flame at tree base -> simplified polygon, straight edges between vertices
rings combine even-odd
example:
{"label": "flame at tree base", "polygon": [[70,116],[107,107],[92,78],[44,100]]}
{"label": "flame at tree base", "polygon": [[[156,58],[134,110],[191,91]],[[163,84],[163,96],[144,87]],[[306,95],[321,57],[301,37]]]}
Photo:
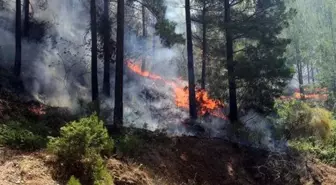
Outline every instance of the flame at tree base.
{"label": "flame at tree base", "polygon": [[[189,107],[189,91],[187,86],[182,84],[186,84],[186,82],[180,79],[172,80],[167,80],[160,76],[156,74],[151,73],[147,71],[142,71],[141,66],[137,64],[131,60],[127,60],[129,61],[126,61],[127,66],[130,70],[139,75],[153,80],[158,80],[162,81],[173,89],[175,97],[175,104],[176,106],[181,108],[188,109]],[[227,118],[222,111],[224,107],[224,105],[221,101],[213,99],[210,98],[207,91],[202,89],[196,89],[196,100],[198,104],[198,114],[202,116],[209,114],[213,116],[221,118],[226,120]]]}

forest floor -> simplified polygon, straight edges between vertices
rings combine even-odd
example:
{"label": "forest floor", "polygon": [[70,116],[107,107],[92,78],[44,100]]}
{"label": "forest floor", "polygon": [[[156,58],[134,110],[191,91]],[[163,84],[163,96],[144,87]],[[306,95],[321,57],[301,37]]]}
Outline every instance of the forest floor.
{"label": "forest floor", "polygon": [[[108,168],[113,176],[116,185],[234,185],[245,185],[292,184],[312,185],[317,184],[336,185],[336,168],[321,163],[311,158],[292,152],[284,154],[275,153],[253,148],[244,147],[219,139],[188,137],[168,137],[162,134],[141,130],[136,130],[132,132],[139,140],[136,149],[128,153],[117,152],[113,157],[107,160]],[[7,147],[0,147],[0,185],[55,185],[62,184],[55,178],[55,157],[44,150],[29,152]],[[38,122],[47,124],[48,128],[59,129],[61,122],[66,122],[73,119],[69,114],[66,109],[49,107],[26,97],[21,96],[22,92],[17,92],[17,87],[10,88],[14,80],[7,76],[2,75],[0,70],[0,124],[4,124],[13,118],[21,116]]]}
{"label": "forest floor", "polygon": [[[223,184],[232,185],[282,184],[273,179],[266,180],[261,176],[262,172],[258,173],[257,170],[247,164],[248,163],[254,164],[263,159],[249,157],[247,151],[233,147],[228,143],[223,143],[218,140],[199,139],[186,137],[187,138],[175,138],[169,143],[159,145],[152,143],[144,147],[145,151],[133,158],[123,157],[117,157],[108,159],[108,168],[113,176],[116,185],[199,185],[225,185]],[[54,157],[43,151],[29,153],[5,148],[0,148],[0,185],[55,185],[62,184],[53,179],[53,169]],[[307,163],[306,173],[300,177],[300,184],[310,185],[315,184],[332,185],[336,184],[336,169],[316,161],[310,160]]]}

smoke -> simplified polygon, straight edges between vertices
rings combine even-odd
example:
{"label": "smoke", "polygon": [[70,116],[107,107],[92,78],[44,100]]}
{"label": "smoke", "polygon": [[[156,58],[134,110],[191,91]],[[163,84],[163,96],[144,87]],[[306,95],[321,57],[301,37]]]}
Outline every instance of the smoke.
{"label": "smoke", "polygon": [[[31,13],[34,20],[48,22],[46,33],[41,42],[29,41],[23,37],[22,44],[22,79],[27,90],[38,100],[53,106],[61,106],[73,108],[78,108],[78,99],[90,100],[90,62],[91,64],[89,21],[89,5],[80,0],[50,0],[48,1],[32,1]],[[146,127],[151,130],[162,129],[183,133],[180,123],[182,119],[187,117],[186,112],[175,108],[171,90],[158,84],[152,89],[153,82],[147,80],[134,78],[133,81],[127,82],[128,76],[126,75],[124,91],[125,97],[125,122],[136,127]],[[178,71],[177,60],[181,58],[181,53],[178,47],[169,49],[162,46],[159,36],[153,35],[155,19],[149,16],[148,38],[139,38],[137,33],[126,27],[125,42],[126,59],[132,58],[137,59],[147,58],[148,69],[166,78],[178,78]],[[15,50],[14,46],[15,40],[14,34],[15,28],[15,1],[8,1],[6,9],[0,11],[0,36],[2,40],[0,44],[1,67],[12,68],[14,62]],[[128,25],[141,25],[141,12],[132,10],[127,6],[125,19]],[[103,106],[113,109],[113,98],[111,99],[103,99]],[[148,102],[148,92],[143,92],[150,89],[158,98]],[[102,61],[99,61],[99,86],[101,90],[102,74]],[[110,7],[112,17],[116,14],[116,6],[113,2]],[[116,25],[112,24],[112,37],[115,38]],[[111,87],[113,95],[113,81],[114,76],[112,71],[111,78]],[[102,6],[102,1],[97,1],[98,9]],[[155,48],[151,48],[154,41]],[[151,55],[155,49],[155,56]],[[111,69],[113,72],[114,65]]]}
{"label": "smoke", "polygon": [[[70,10],[69,1],[65,0],[59,0],[57,1],[50,1],[46,2],[38,1],[31,2],[32,6],[31,11],[34,21],[39,22],[47,22],[46,33],[43,37],[42,42],[37,42],[25,39],[22,40],[22,78],[25,86],[35,98],[51,105],[71,107],[75,101],[77,93],[73,94],[75,89],[81,90],[83,87],[78,80],[78,75],[86,70],[89,59],[87,55],[88,49],[85,44],[84,36],[88,27],[88,14],[83,13],[84,8],[79,1],[74,0],[72,1],[76,6],[76,9]],[[2,41],[0,45],[2,58],[1,63],[2,67],[12,68],[14,61],[14,45],[15,41],[14,34],[14,29],[15,1],[8,1],[6,9],[1,11],[0,20],[4,20],[1,25],[0,32]],[[41,2],[45,7],[43,10]]]}
{"label": "smoke", "polygon": [[[80,0],[54,0],[40,1],[32,1],[32,15],[36,21],[48,21],[48,28],[41,42],[28,41],[27,39],[22,39],[22,77],[25,87],[36,99],[53,106],[63,106],[78,110],[78,99],[90,100],[91,78],[90,74],[91,54],[90,50],[89,5]],[[174,102],[174,93],[170,87],[159,82],[140,77],[126,70],[124,92],[124,113],[125,125],[152,130],[163,130],[170,135],[195,135],[180,123],[188,117],[188,111],[177,108]],[[148,38],[138,38],[139,33],[130,29],[131,24],[137,29],[141,24],[141,12],[132,10],[128,7],[126,11],[126,17],[127,25],[125,35],[125,58],[136,60],[146,58],[147,62],[147,69],[153,73],[158,74],[166,79],[178,79],[186,70],[180,66],[185,66],[185,53],[182,46],[177,45],[172,48],[166,48],[161,45],[159,36],[154,35],[155,18],[149,16]],[[15,47],[14,27],[15,17],[15,1],[6,1],[6,9],[0,11],[0,66],[10,68],[14,65]],[[167,8],[166,18],[177,23],[176,33],[184,33],[185,28],[184,9],[182,0],[166,0]],[[203,120],[202,125],[210,137],[223,137],[224,132],[220,129],[229,123],[220,119]],[[102,98],[102,109],[110,110],[107,121],[111,124],[114,104],[113,98]],[[257,128],[261,131],[268,130],[263,122],[259,121],[260,126],[247,122],[247,126],[252,130]],[[102,68],[103,62],[99,61],[98,67],[99,81],[99,89],[101,89],[102,81]],[[110,7],[112,16],[116,15],[116,6],[113,2]],[[267,141],[272,135],[267,134],[263,142],[267,146],[271,146]],[[114,81],[113,71],[111,75],[111,88],[113,96]],[[115,38],[116,25],[112,24],[112,37]],[[102,7],[102,1],[97,1],[98,8]],[[110,70],[114,71],[114,65]],[[152,48],[154,42],[155,48]]]}

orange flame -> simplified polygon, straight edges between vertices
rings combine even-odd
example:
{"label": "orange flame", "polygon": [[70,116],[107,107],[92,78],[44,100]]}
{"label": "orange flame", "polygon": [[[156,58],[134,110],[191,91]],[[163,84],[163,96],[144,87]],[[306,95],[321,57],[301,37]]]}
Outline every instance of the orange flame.
{"label": "orange flame", "polygon": [[[306,94],[302,96],[306,99],[324,100],[322,101],[324,101],[328,99],[328,95],[326,94]],[[301,94],[296,92],[295,92],[293,96],[294,96],[295,99],[299,99],[301,98]]]}
{"label": "orange flame", "polygon": [[[310,90],[306,88],[307,89],[304,89],[306,93],[303,95],[304,99],[311,100],[326,101],[328,98],[328,93],[327,95],[328,89],[326,88],[316,88],[312,90]],[[301,99],[301,94],[299,89],[295,89],[295,91],[293,95],[291,96],[280,96],[280,99],[284,100]]]}
{"label": "orange flame", "polygon": [[29,110],[30,111],[36,115],[44,115],[46,114],[45,107],[41,104],[38,106],[36,106],[34,105],[28,108]]}
{"label": "orange flame", "polygon": [[[129,69],[133,71],[135,73],[144,77],[146,77],[155,80],[161,80],[166,84],[170,86],[171,86],[174,91],[175,95],[175,102],[176,106],[187,109],[189,108],[189,91],[187,86],[183,85],[187,83],[180,78],[173,80],[167,80],[156,74],[151,73],[147,71],[142,71],[140,65],[134,63],[130,60],[129,59],[126,63]],[[203,116],[207,113],[211,114],[212,115],[223,119],[227,119],[227,118],[220,109],[225,106],[224,105],[224,104],[218,100],[211,99],[206,91],[202,89],[197,89],[196,92],[196,99],[199,104],[199,107],[198,114]]]}

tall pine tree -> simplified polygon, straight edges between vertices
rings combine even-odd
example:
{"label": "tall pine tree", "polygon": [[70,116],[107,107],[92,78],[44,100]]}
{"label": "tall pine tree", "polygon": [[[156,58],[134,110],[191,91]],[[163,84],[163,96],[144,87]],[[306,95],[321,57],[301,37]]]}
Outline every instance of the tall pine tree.
{"label": "tall pine tree", "polygon": [[15,76],[19,77],[21,73],[21,48],[22,50],[21,41],[21,0],[16,0],[16,9],[15,34],[15,59],[14,72]]}
{"label": "tall pine tree", "polygon": [[123,122],[123,79],[124,57],[124,0],[118,0],[117,15],[117,50],[116,63],[115,84],[115,98],[114,119],[114,126],[117,130],[122,126]]}
{"label": "tall pine tree", "polygon": [[91,52],[91,74],[92,102],[94,103],[96,111],[98,112],[99,111],[98,94],[98,85],[97,66],[97,31],[96,12],[96,2],[95,0],[91,0],[90,3],[90,7],[91,27],[91,37],[92,41]]}
{"label": "tall pine tree", "polygon": [[236,84],[235,79],[236,79],[234,70],[233,51],[233,42],[231,26],[231,6],[229,0],[225,0],[224,10],[225,12],[225,29],[226,41],[227,69],[228,73],[229,93],[229,102],[230,112],[229,117],[232,122],[237,121],[238,119],[237,101],[236,88]]}
{"label": "tall pine tree", "polygon": [[104,7],[103,20],[104,24],[103,35],[103,42],[104,62],[104,67],[103,86],[103,91],[105,95],[105,96],[110,97],[110,73],[110,56],[111,58],[110,52],[112,51],[109,51],[110,49],[109,45],[110,41],[110,34],[111,28],[109,18],[109,0],[104,0]]}
{"label": "tall pine tree", "polygon": [[190,2],[189,0],[185,0],[185,4],[186,24],[186,28],[187,42],[188,62],[188,75],[189,95],[189,104],[190,118],[193,120],[197,119],[197,115],[195,87],[195,82],[194,67],[193,54],[192,35],[191,26],[190,7]]}

